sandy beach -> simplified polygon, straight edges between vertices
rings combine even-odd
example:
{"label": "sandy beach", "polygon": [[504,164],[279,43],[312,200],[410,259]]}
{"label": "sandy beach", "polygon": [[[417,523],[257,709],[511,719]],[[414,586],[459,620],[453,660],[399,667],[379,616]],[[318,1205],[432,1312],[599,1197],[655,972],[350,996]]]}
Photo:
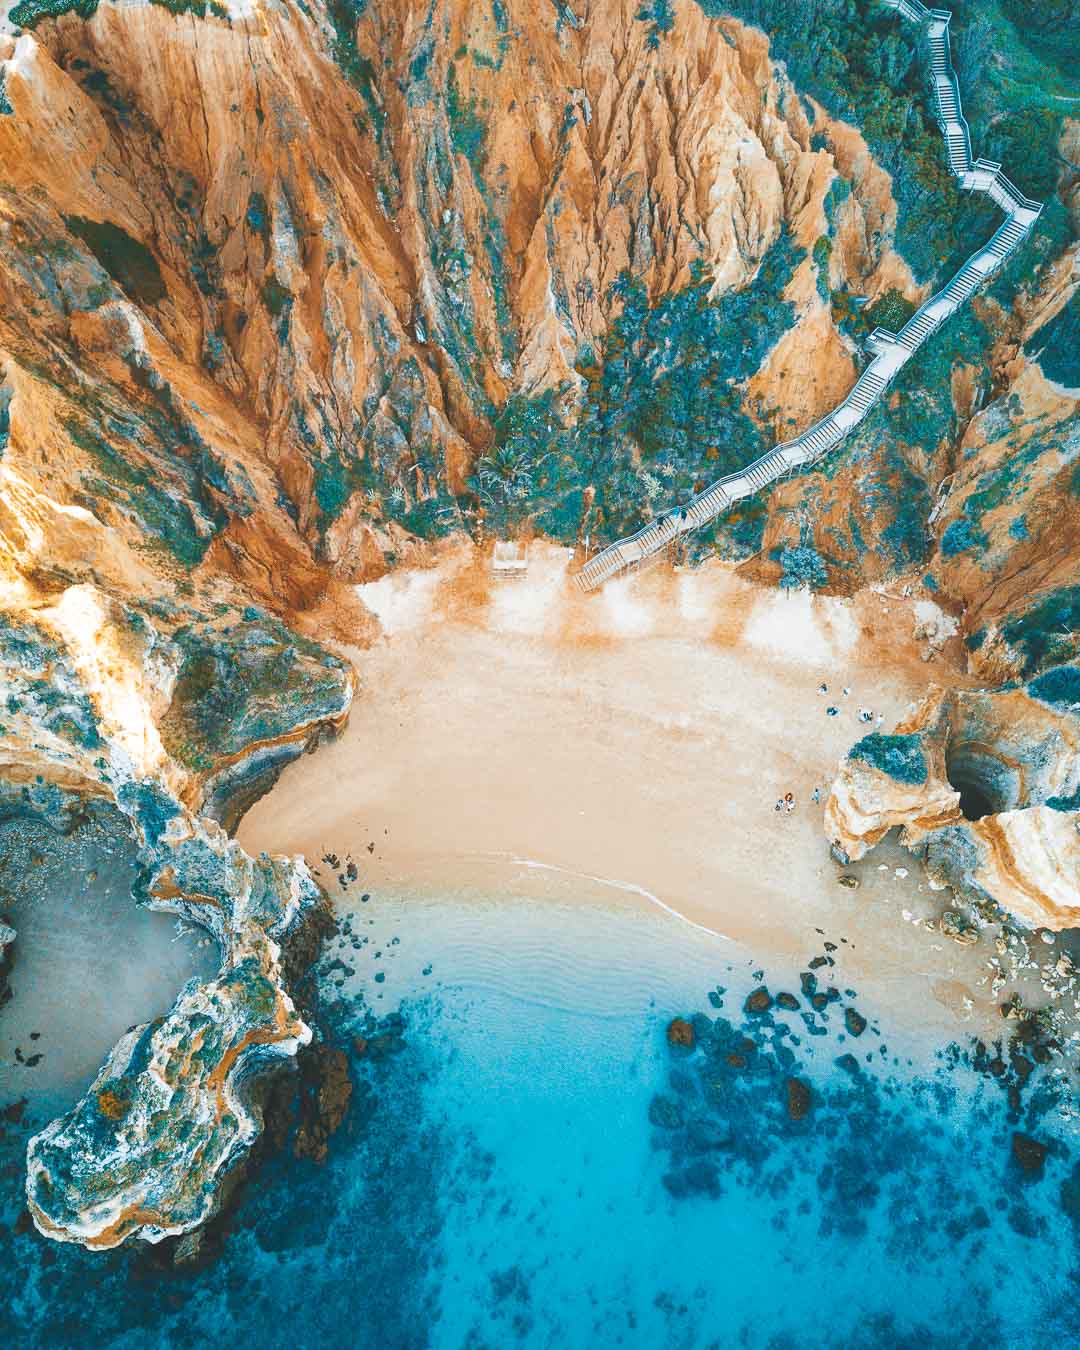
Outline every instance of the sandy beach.
{"label": "sandy beach", "polygon": [[[383,638],[353,653],[363,688],[341,739],[294,763],[244,820],[237,835],[247,849],[305,853],[343,906],[360,890],[407,895],[575,892],[583,902],[652,904],[738,942],[760,957],[794,967],[820,945],[822,931],[852,947],[848,969],[954,1033],[957,1015],[996,1016],[981,980],[986,956],[914,928],[944,906],[924,883],[918,862],[889,841],[856,868],[859,891],[842,888],[822,830],[822,802],[840,756],[882,716],[887,730],[931,680],[963,680],[943,656],[927,666],[913,637],[916,617],[911,600],[869,592],[850,600],[756,588],[718,566],[689,573],[658,569],[611,584],[593,598],[579,595],[567,579],[562,549],[533,549],[527,578],[498,580],[473,550],[456,550],[434,569],[394,575],[358,590],[383,627]],[[361,875],[346,897],[321,857],[328,851],[355,858]],[[776,812],[775,801],[791,791],[796,810]]]}

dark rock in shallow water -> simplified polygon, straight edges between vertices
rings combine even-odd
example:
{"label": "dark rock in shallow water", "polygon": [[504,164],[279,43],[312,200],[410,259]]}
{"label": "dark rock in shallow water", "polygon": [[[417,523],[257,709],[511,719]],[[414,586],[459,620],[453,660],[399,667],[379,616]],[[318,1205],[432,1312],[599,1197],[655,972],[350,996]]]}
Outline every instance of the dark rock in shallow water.
{"label": "dark rock in shallow water", "polygon": [[786,1081],[786,1100],[789,1117],[795,1121],[803,1120],[810,1110],[812,1102],[812,1094],[810,1086],[804,1081],[795,1077],[789,1077]]}
{"label": "dark rock in shallow water", "polygon": [[823,1011],[828,1005],[829,1001],[826,994],[818,992],[812,995],[811,999],[811,1003],[814,1009],[818,1011]]}
{"label": "dark rock in shallow water", "polygon": [[682,1096],[697,1096],[697,1083],[694,1077],[677,1069],[673,1069],[669,1075],[669,1083],[673,1090]]}
{"label": "dark rock in shallow water", "polygon": [[730,1128],[725,1124],[706,1118],[697,1118],[689,1122],[687,1133],[687,1145],[696,1152],[706,1152],[726,1148],[731,1144],[732,1136]]}
{"label": "dark rock in shallow water", "polygon": [[746,1000],[744,1007],[747,1013],[759,1015],[768,1012],[774,1003],[765,985],[752,991]]}
{"label": "dark rock in shallow water", "polygon": [[347,1057],[342,1050],[325,1044],[312,1047],[300,1060],[302,1082],[301,1095],[301,1118],[294,1142],[294,1155],[321,1162],[327,1158],[329,1139],[342,1123],[348,1110],[353,1090]]}
{"label": "dark rock in shallow water", "polygon": [[1026,1174],[1034,1177],[1042,1174],[1048,1150],[1046,1145],[1021,1132],[1015,1132],[1012,1137],[1012,1156]]}
{"label": "dark rock in shallow water", "polygon": [[667,1039],[670,1046],[693,1050],[696,1040],[694,1029],[690,1022],[682,1018],[674,1018],[669,1024],[667,1030]]}
{"label": "dark rock in shallow water", "polygon": [[845,1010],[844,1016],[846,1029],[851,1036],[860,1037],[866,1029],[867,1021],[855,1008],[848,1006]]}
{"label": "dark rock in shallow water", "polygon": [[700,1044],[707,1044],[712,1037],[713,1025],[709,1017],[702,1013],[695,1013],[690,1020],[696,1042]]}
{"label": "dark rock in shallow water", "polygon": [[683,1124],[684,1118],[682,1110],[678,1103],[660,1094],[654,1096],[649,1106],[648,1115],[651,1124],[660,1128],[671,1130],[677,1129]]}
{"label": "dark rock in shallow water", "polygon": [[817,977],[812,973],[807,971],[800,974],[801,989],[804,996],[808,998],[812,997],[817,989]]}
{"label": "dark rock in shallow water", "polygon": [[1062,1209],[1070,1219],[1075,1228],[1080,1229],[1080,1162],[1076,1163],[1070,1176],[1061,1184],[1060,1193],[1060,1203]]}
{"label": "dark rock in shallow water", "polygon": [[855,1056],[849,1053],[845,1053],[837,1058],[835,1062],[837,1066],[846,1072],[854,1076],[861,1072],[861,1067]]}
{"label": "dark rock in shallow water", "polygon": [[1036,1239],[1045,1233],[1045,1220],[1035,1213],[1026,1204],[1019,1204],[1012,1207],[1007,1214],[1009,1227],[1020,1236],[1029,1239]]}
{"label": "dark rock in shallow water", "polygon": [[674,1198],[681,1199],[697,1194],[706,1194],[715,1199],[721,1194],[718,1170],[713,1163],[703,1160],[697,1160],[679,1171],[666,1174],[663,1178],[664,1186]]}
{"label": "dark rock in shallow water", "polygon": [[24,1096],[0,1109],[0,1122],[12,1124],[19,1124],[23,1118],[29,1099]]}
{"label": "dark rock in shallow water", "polygon": [[776,1003],[778,1007],[790,1011],[795,1011],[799,1010],[800,1006],[799,1000],[792,994],[787,992],[780,992],[776,998]]}
{"label": "dark rock in shallow water", "polygon": [[817,956],[808,962],[808,964],[811,970],[816,970],[827,965],[829,960],[824,956]]}
{"label": "dark rock in shallow water", "polygon": [[793,1051],[784,1045],[779,1045],[775,1051],[778,1062],[785,1068],[791,1069],[796,1064],[796,1057]]}

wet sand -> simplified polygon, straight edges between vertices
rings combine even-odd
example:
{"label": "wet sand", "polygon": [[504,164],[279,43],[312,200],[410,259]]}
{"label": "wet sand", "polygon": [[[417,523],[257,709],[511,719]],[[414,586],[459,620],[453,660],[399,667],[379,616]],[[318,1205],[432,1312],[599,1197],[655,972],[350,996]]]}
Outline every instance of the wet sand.
{"label": "wet sand", "polygon": [[[849,978],[871,979],[882,996],[954,1035],[967,998],[975,1000],[975,1020],[992,1025],[983,946],[964,949],[914,926],[944,908],[909,855],[888,842],[857,867],[859,891],[841,888],[822,830],[822,802],[841,755],[882,716],[887,730],[931,681],[962,680],[942,657],[927,666],[912,635],[916,619],[910,600],[867,592],[850,601],[754,587],[720,567],[683,574],[657,568],[581,597],[566,579],[564,551],[534,548],[526,579],[498,581],[472,552],[454,552],[435,570],[393,575],[358,591],[383,624],[384,638],[353,654],[363,688],[340,740],[296,762],[242,823],[237,835],[247,849],[303,853],[315,864],[327,850],[355,858],[361,876],[349,890],[421,896],[576,893],[582,903],[652,905],[735,941],[762,962],[796,967],[821,948],[822,936],[847,939]],[[775,812],[775,800],[790,790],[798,803],[794,813]],[[321,880],[345,901],[331,868],[320,864]],[[859,708],[871,709],[876,721],[860,722]]]}

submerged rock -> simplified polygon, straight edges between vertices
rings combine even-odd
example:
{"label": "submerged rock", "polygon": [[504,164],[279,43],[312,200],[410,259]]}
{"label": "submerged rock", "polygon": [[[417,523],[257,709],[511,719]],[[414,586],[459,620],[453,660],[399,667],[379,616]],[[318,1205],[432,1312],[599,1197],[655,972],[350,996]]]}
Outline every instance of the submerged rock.
{"label": "submerged rock", "polygon": [[765,986],[761,986],[752,991],[745,1001],[745,1011],[749,1014],[760,1015],[769,1011],[773,1004],[772,998]]}
{"label": "submerged rock", "polygon": [[15,929],[0,916],[0,1008],[11,996],[11,991],[9,983],[9,975],[13,960],[16,935]]}
{"label": "submerged rock", "polygon": [[792,1120],[797,1121],[804,1119],[811,1109],[812,1101],[812,1090],[809,1084],[803,1080],[796,1077],[788,1077],[785,1084],[786,1102],[788,1114]]}
{"label": "submerged rock", "polygon": [[651,1123],[660,1128],[671,1130],[677,1129],[683,1124],[684,1118],[682,1109],[677,1102],[670,1098],[659,1094],[654,1096],[649,1105],[648,1116]]}
{"label": "submerged rock", "polygon": [[776,997],[776,1003],[778,1007],[788,1011],[798,1011],[800,1007],[799,1000],[792,994],[788,992],[780,992]]}
{"label": "submerged rock", "polygon": [[667,1039],[670,1046],[685,1049],[693,1049],[696,1041],[694,1028],[690,1021],[676,1017],[670,1022],[667,1028]]}
{"label": "submerged rock", "polygon": [[327,1156],[329,1140],[343,1122],[351,1100],[353,1088],[346,1054],[342,1050],[326,1045],[318,1045],[305,1052],[302,1062],[302,1075],[305,1081],[301,1097],[301,1116],[293,1147],[295,1156],[323,1162]]}
{"label": "submerged rock", "polygon": [[1015,1132],[1012,1136],[1012,1156],[1026,1174],[1033,1177],[1042,1174],[1048,1152],[1046,1145],[1023,1133]]}
{"label": "submerged rock", "polygon": [[847,1006],[844,1013],[845,1027],[849,1034],[855,1037],[861,1036],[866,1029],[867,1021],[854,1007]]}
{"label": "submerged rock", "polygon": [[687,1145],[696,1152],[707,1152],[727,1148],[732,1142],[732,1131],[726,1123],[712,1119],[699,1117],[690,1121],[687,1128]]}
{"label": "submerged rock", "polygon": [[1060,1203],[1062,1209],[1076,1228],[1080,1228],[1080,1161],[1074,1165],[1071,1175],[1062,1182],[1060,1190]]}

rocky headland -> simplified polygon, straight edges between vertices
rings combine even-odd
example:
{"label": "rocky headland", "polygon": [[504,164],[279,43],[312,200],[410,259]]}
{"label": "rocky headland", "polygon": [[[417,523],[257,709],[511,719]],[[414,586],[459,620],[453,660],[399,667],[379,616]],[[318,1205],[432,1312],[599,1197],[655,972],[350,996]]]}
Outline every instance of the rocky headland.
{"label": "rocky headland", "polygon": [[[378,629],[353,587],[400,567],[429,565],[457,538],[546,536],[583,556],[818,418],[852,385],[873,326],[897,327],[989,231],[989,216],[961,197],[944,167],[911,36],[867,0],[823,5],[813,40],[806,17],[779,3],[613,0],[591,6],[377,0],[303,5],[2,0],[0,17],[0,810],[40,816],[60,831],[100,803],[117,811],[139,855],[138,901],[204,926],[221,947],[220,974],[183,990],[168,1014],[124,1036],[79,1104],[30,1143],[27,1190],[32,1219],[46,1235],[96,1248],[192,1232],[206,1221],[262,1126],[258,1076],[313,1040],[288,968],[290,942],[307,943],[323,893],[303,859],[247,855],[229,834],[286,763],[344,724],[359,680],[341,648],[362,646]],[[681,562],[719,558],[756,583],[850,596],[874,586],[926,603],[927,699],[904,721],[857,743],[842,765],[825,811],[827,841],[854,860],[899,826],[936,881],[1031,928],[1071,928],[1079,913],[1080,368],[1076,367],[1080,122],[1016,84],[1023,31],[1001,16],[969,110],[975,140],[1047,206],[1021,255],[905,369],[888,399],[832,457],[694,535]]]}

